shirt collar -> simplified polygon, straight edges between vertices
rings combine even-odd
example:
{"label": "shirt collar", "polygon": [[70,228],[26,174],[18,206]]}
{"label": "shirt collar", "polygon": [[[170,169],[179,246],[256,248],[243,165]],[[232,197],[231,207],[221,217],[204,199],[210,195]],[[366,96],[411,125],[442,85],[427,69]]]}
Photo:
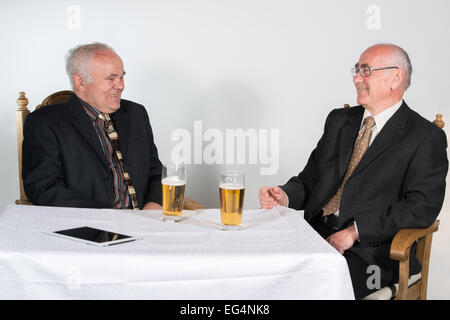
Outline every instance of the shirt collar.
{"label": "shirt collar", "polygon": [[[399,109],[403,102],[403,99],[402,99],[396,103],[392,106],[386,109],[374,116],[375,124],[379,133],[381,130],[394,113]],[[370,112],[366,109],[365,109],[361,125],[362,128],[362,126],[366,117],[372,116]]]}
{"label": "shirt collar", "polygon": [[84,110],[85,110],[88,115],[92,120],[96,120],[101,112],[99,111],[94,107],[89,104],[85,101],[83,99],[79,98]]}

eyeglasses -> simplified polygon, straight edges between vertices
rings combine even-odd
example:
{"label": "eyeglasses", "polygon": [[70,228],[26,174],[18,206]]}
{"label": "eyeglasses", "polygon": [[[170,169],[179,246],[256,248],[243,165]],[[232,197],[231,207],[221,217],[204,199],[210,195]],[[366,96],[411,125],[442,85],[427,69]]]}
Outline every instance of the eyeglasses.
{"label": "eyeglasses", "polygon": [[359,67],[357,63],[351,70],[351,74],[353,78],[359,73],[361,77],[367,77],[371,75],[372,71],[382,70],[391,69],[399,69],[399,67],[395,66],[386,67],[380,68],[373,68],[367,65],[368,64],[363,64],[360,66]]}

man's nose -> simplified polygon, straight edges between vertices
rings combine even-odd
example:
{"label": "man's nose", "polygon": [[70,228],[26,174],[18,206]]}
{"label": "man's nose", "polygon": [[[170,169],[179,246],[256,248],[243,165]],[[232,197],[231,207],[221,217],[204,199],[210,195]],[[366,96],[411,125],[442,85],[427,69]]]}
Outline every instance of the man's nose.
{"label": "man's nose", "polygon": [[114,82],[114,88],[117,89],[123,90],[124,88],[124,83],[123,79],[116,79]]}
{"label": "man's nose", "polygon": [[363,81],[363,77],[358,73],[360,72],[357,72],[355,77],[353,79],[353,83],[355,84]]}

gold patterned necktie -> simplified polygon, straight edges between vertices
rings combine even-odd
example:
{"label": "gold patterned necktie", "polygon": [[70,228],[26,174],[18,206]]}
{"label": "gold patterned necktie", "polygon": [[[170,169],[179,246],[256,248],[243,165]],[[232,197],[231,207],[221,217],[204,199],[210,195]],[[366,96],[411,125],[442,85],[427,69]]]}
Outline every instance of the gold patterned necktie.
{"label": "gold patterned necktie", "polygon": [[375,125],[375,121],[373,117],[369,116],[364,119],[364,128],[357,138],[351,158],[342,182],[337,192],[331,199],[324,208],[323,216],[329,215],[339,210],[343,191],[345,185],[347,181],[353,172],[368,148],[371,135],[371,128]]}
{"label": "gold patterned necktie", "polygon": [[120,151],[120,146],[117,132],[114,130],[113,122],[108,114],[103,114],[101,113],[97,116],[105,122],[105,129],[107,134],[110,139],[112,145],[117,158],[123,171],[124,177],[125,178],[128,191],[132,204],[134,210],[139,210],[138,204],[135,190],[132,183],[131,178],[127,172],[126,173],[124,161],[122,155]]}

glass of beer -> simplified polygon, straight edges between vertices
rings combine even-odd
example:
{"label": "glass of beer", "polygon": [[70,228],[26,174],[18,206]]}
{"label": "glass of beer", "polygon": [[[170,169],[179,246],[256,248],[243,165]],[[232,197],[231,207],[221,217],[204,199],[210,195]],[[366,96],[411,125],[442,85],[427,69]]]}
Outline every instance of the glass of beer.
{"label": "glass of beer", "polygon": [[221,173],[220,178],[219,190],[220,196],[221,219],[223,230],[239,230],[241,227],[245,188],[244,174],[239,172],[231,171]]}
{"label": "glass of beer", "polygon": [[184,163],[171,163],[163,166],[162,177],[162,194],[163,220],[175,222],[180,220],[183,208],[185,187],[186,183],[186,171]]}

